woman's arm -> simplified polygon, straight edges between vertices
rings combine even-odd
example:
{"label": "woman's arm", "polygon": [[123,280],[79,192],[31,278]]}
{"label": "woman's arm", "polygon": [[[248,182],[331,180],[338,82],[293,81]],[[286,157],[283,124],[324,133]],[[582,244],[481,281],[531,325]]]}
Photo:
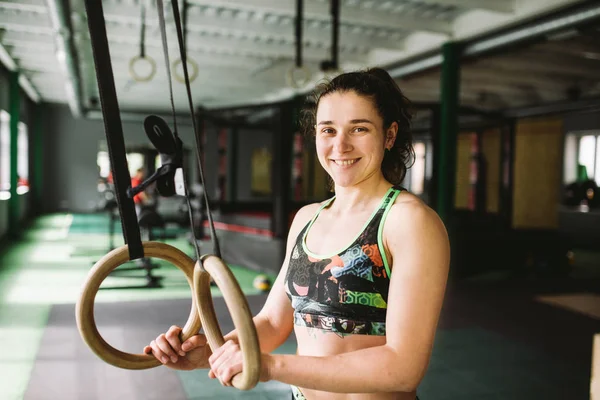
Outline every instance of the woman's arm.
{"label": "woman's arm", "polygon": [[290,355],[263,355],[263,380],[275,380],[301,387],[322,391],[346,393],[371,392],[412,392],[416,389],[426,372],[429,362],[447,280],[449,264],[449,244],[446,230],[436,214],[418,201],[409,200],[393,206],[384,230],[388,252],[394,260],[389,294],[386,327],[386,345],[379,346],[327,357],[310,357]]}
{"label": "woman's arm", "polygon": [[[313,204],[301,208],[296,215],[291,225],[287,240],[285,258],[281,268],[262,309],[253,319],[256,327],[262,353],[269,353],[273,351],[286,341],[293,329],[293,310],[284,288],[284,281],[288,270],[289,257],[296,242],[297,236],[313,215],[319,204]],[[224,336],[225,342],[230,340],[237,342],[237,333],[235,330]]]}
{"label": "woman's arm", "polygon": [[[259,340],[261,352],[271,352],[280,346],[289,336],[293,328],[293,310],[285,292],[283,282],[286,276],[289,255],[295,243],[296,237],[315,211],[318,205],[309,205],[299,210],[291,226],[287,244],[286,256],[283,265],[262,309],[253,319]],[[148,345],[144,347],[144,353],[153,355],[165,365],[175,369],[188,370],[209,367],[208,358],[212,353],[207,343],[205,336],[198,334],[181,343],[180,336],[182,329],[177,326],[172,326],[167,332],[160,335]],[[239,339],[235,330],[224,336],[226,343],[237,343]],[[209,371],[209,376],[214,377],[213,371]]]}

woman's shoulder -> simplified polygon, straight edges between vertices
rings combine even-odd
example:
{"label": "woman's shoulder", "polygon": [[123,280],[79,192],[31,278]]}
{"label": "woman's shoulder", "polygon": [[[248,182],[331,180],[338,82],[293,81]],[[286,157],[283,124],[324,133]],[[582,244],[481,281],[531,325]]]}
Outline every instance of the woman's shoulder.
{"label": "woman's shoulder", "polygon": [[329,200],[324,200],[326,201],[311,203],[303,206],[298,210],[294,216],[291,229],[291,233],[298,233],[305,225],[309,223],[321,207]]}
{"label": "woman's shoulder", "polygon": [[443,223],[435,210],[425,203],[422,199],[406,190],[402,190],[400,194],[396,198],[394,203],[391,208],[387,218],[394,223],[388,225],[407,228],[411,230],[426,226],[434,228],[444,228]]}

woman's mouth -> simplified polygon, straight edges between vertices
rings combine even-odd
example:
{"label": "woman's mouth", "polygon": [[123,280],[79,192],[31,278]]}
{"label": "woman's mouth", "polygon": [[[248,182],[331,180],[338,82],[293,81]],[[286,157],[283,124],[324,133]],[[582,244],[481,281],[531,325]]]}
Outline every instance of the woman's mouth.
{"label": "woman's mouth", "polygon": [[336,165],[343,166],[348,166],[352,165],[361,159],[359,158],[355,158],[357,159],[350,159],[338,160],[332,159],[332,160]]}

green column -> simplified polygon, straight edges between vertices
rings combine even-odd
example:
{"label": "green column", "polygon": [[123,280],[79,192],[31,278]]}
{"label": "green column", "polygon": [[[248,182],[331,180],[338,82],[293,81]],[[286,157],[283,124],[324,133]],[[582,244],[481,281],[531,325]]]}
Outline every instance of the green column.
{"label": "green column", "polygon": [[19,216],[20,210],[19,203],[19,199],[17,195],[17,188],[18,178],[17,174],[18,156],[18,125],[20,118],[20,90],[18,82],[19,74],[16,72],[9,72],[10,79],[9,105],[10,121],[10,193],[9,208],[8,212],[9,216],[8,236],[15,239],[19,233]]}
{"label": "green column", "polygon": [[227,159],[228,163],[227,172],[227,200],[233,203],[237,203],[238,162],[238,135],[239,129],[237,126],[233,126],[228,132],[227,143]]}
{"label": "green column", "polygon": [[437,158],[439,178],[437,182],[437,212],[446,223],[453,208],[455,186],[456,152],[458,130],[460,78],[460,49],[456,43],[449,42],[442,46],[443,61],[441,75],[441,115],[438,160]]}
{"label": "green column", "polygon": [[38,215],[42,213],[43,173],[43,112],[42,103],[35,105],[34,109],[33,128],[33,136],[29,141],[33,148],[33,152],[29,152],[33,155],[33,160],[29,163],[32,165],[33,175],[30,179],[31,183],[30,191],[32,191],[33,203],[33,212]]}

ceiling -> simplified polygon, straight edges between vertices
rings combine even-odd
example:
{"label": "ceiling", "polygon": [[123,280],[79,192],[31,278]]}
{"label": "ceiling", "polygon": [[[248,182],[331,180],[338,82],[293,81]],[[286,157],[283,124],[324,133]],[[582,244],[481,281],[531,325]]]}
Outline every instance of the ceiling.
{"label": "ceiling", "polygon": [[[331,20],[329,0],[304,0],[303,51],[304,66],[310,71],[311,80],[301,88],[292,88],[286,77],[295,64],[295,0],[188,0],[187,54],[198,66],[198,74],[192,85],[194,105],[210,108],[275,101],[309,89],[326,75],[320,71],[320,63],[331,58]],[[448,40],[468,40],[499,28],[541,15],[578,2],[570,0],[340,0],[339,70],[353,70],[369,66],[389,67],[439,47]],[[44,101],[69,104],[74,114],[98,108],[98,92],[84,0],[0,0],[0,58],[8,69],[21,71],[21,85],[30,95]],[[463,104],[493,109],[600,93],[600,31],[591,28],[503,54],[465,61],[462,71],[461,96]],[[140,52],[141,20],[141,0],[102,0],[117,91],[121,111],[168,111],[170,107],[167,77],[155,1],[148,0],[145,22],[145,53],[156,62],[156,73],[150,81],[138,82],[131,77],[129,64]],[[398,81],[413,101],[439,101],[439,69],[432,68],[425,73],[398,75]],[[169,58],[172,63],[179,57],[170,3],[165,0],[169,43]],[[174,79],[175,103],[179,111],[187,110],[185,86]],[[141,61],[134,68],[141,74],[146,73],[148,65]]]}

